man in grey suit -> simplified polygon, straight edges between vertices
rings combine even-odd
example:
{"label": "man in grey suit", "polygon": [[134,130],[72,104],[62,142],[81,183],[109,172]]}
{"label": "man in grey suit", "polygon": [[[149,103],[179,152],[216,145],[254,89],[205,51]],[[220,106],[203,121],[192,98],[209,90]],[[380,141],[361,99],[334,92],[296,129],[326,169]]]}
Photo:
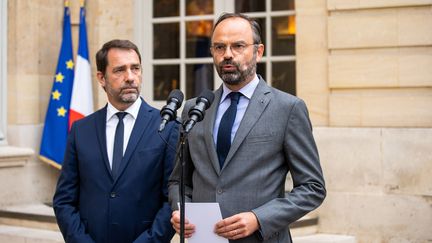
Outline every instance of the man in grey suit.
{"label": "man in grey suit", "polygon": [[[215,224],[215,233],[234,242],[292,242],[288,227],[292,223],[320,205],[325,198],[326,192],[318,154],[312,133],[312,128],[305,103],[298,98],[268,86],[261,76],[256,74],[256,64],[263,56],[264,46],[261,42],[259,25],[253,20],[243,14],[224,14],[217,21],[213,29],[211,51],[216,69],[223,82],[222,86],[215,91],[215,100],[206,113],[205,118],[190,131],[187,146],[187,163],[185,183],[186,187],[186,201],[195,202],[219,202],[223,219]],[[172,207],[176,210],[179,197],[180,164],[178,160],[169,181],[169,196]],[[285,178],[290,171],[294,188],[285,196]],[[196,227],[186,219],[185,228],[185,238],[192,237]],[[180,228],[179,211],[173,211],[171,222],[178,233]],[[187,113],[196,100],[187,101],[182,118],[187,119]]]}

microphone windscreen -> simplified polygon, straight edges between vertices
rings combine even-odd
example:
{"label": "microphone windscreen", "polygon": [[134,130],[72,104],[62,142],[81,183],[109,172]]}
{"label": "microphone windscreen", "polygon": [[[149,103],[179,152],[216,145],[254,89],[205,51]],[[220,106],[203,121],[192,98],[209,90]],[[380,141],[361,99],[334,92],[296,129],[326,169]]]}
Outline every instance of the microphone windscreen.
{"label": "microphone windscreen", "polygon": [[181,105],[184,99],[184,97],[183,93],[179,90],[177,89],[175,89],[171,91],[167,100],[167,102],[170,102],[171,99],[174,98],[178,100],[179,102],[179,106]]}
{"label": "microphone windscreen", "polygon": [[[202,91],[199,97],[200,98],[204,98],[208,100],[209,104],[209,106],[211,105],[214,99],[214,94],[211,90],[207,89],[206,89]],[[198,103],[199,98],[197,101]]]}

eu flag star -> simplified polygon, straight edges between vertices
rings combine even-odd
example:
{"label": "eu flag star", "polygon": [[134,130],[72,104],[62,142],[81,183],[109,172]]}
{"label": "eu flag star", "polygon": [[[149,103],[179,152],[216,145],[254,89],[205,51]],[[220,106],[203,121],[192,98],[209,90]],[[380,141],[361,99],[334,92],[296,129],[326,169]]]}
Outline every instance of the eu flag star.
{"label": "eu flag star", "polygon": [[64,78],[65,78],[63,74],[60,72],[59,73],[55,75],[55,81],[58,82],[62,83]]}
{"label": "eu flag star", "polygon": [[53,93],[52,91],[52,99],[55,100],[60,100],[61,93],[57,90],[56,89]]}
{"label": "eu flag star", "polygon": [[66,63],[67,69],[73,69],[74,65],[74,62],[72,60],[68,60]]}
{"label": "eu flag star", "polygon": [[57,113],[59,113],[56,115],[60,116],[65,117],[65,116],[67,112],[67,111],[62,105],[61,107],[57,109]]}

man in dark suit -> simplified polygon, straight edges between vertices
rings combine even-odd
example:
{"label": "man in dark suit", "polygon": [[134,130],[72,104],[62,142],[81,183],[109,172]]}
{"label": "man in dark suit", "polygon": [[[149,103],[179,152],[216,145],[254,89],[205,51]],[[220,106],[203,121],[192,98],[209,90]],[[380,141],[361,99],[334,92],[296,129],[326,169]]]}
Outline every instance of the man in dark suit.
{"label": "man in dark suit", "polygon": [[107,94],[108,104],[103,108],[73,124],[68,139],[64,162],[53,201],[57,221],[66,242],[100,242],[125,243],[136,242],[169,243],[174,233],[170,221],[171,210],[168,201],[167,180],[173,168],[175,152],[172,148],[176,145],[178,138],[178,127],[171,122],[159,136],[157,131],[160,123],[159,111],[149,105],[139,96],[141,85],[141,58],[138,48],[132,42],[125,40],[113,40],[104,44],[96,55],[98,81]]}
{"label": "man in dark suit", "polygon": [[[261,242],[292,242],[288,226],[295,221],[320,205],[326,194],[323,176],[316,147],[312,133],[312,128],[305,103],[298,98],[268,86],[261,76],[256,74],[256,64],[263,55],[264,47],[261,43],[260,27],[255,21],[242,14],[224,14],[217,21],[213,29],[211,51],[216,69],[224,84],[215,93],[215,99],[202,122],[196,124],[189,134],[187,146],[187,163],[185,183],[186,201],[197,202],[218,202],[224,219],[215,224],[215,233],[234,242],[250,243]],[[172,208],[176,210],[179,199],[179,162],[177,162],[169,182],[169,195]],[[294,188],[285,196],[285,178],[290,171]],[[187,221],[185,225],[185,237],[191,237],[195,230],[194,222]],[[180,227],[179,212],[173,211],[171,222],[178,233]],[[187,101],[183,116],[187,117],[187,112],[195,101]]]}

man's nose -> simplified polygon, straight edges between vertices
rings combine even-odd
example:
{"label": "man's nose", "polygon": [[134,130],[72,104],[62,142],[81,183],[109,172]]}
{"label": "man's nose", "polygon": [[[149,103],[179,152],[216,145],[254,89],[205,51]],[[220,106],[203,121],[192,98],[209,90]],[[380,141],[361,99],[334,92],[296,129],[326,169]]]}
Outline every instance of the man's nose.
{"label": "man's nose", "polygon": [[223,54],[224,59],[232,59],[233,57],[233,53],[231,49],[231,46],[227,46],[225,50],[224,55]]}
{"label": "man's nose", "polygon": [[133,81],[136,75],[132,70],[133,69],[128,68],[126,71],[126,79],[129,81]]}

